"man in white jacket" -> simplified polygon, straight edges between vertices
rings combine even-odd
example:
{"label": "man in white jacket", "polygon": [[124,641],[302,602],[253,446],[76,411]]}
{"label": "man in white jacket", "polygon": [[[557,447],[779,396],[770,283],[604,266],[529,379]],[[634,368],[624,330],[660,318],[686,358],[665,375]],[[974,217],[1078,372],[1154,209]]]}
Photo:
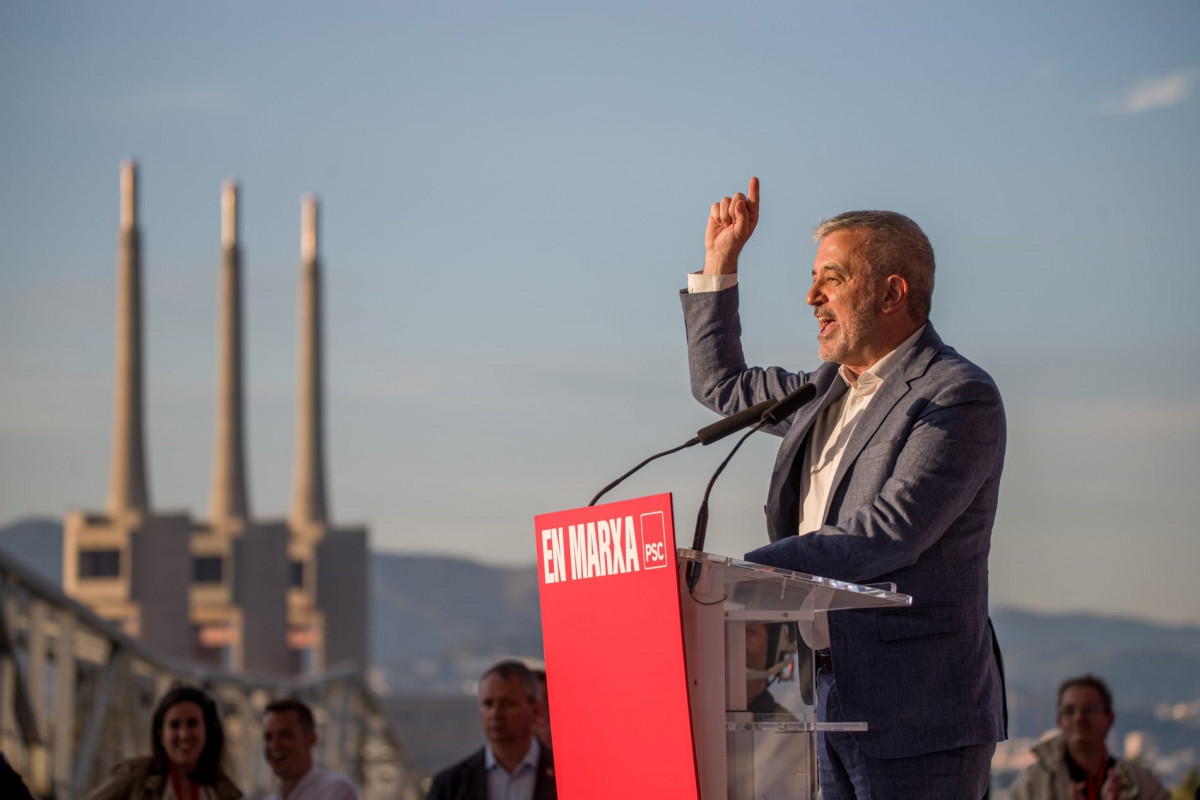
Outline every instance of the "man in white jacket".
{"label": "man in white jacket", "polygon": [[1103,680],[1090,674],[1065,680],[1059,687],[1057,713],[1058,734],[1038,744],[1033,750],[1037,760],[1022,772],[1009,790],[1010,800],[1162,800],[1169,800],[1170,795],[1150,771],[1136,763],[1117,759],[1108,753],[1106,738],[1115,718],[1112,708],[1112,694]]}

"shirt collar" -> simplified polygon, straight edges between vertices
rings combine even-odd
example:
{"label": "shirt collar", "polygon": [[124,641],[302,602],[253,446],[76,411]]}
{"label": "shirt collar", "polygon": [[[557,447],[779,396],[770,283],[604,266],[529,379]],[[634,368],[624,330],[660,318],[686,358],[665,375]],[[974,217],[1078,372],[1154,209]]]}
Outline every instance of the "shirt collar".
{"label": "shirt collar", "polygon": [[850,374],[845,366],[839,366],[838,374],[851,390],[860,394],[873,394],[903,357],[912,349],[929,323],[925,323],[895,348],[858,376],[858,384],[856,388],[850,380]]}
{"label": "shirt collar", "polygon": [[[527,765],[532,769],[536,770],[538,762],[540,759],[540,746],[537,737],[531,735],[531,743],[529,748],[525,755],[511,774],[515,775]],[[495,767],[503,768],[496,759],[489,742],[485,747],[485,768],[489,771]]]}

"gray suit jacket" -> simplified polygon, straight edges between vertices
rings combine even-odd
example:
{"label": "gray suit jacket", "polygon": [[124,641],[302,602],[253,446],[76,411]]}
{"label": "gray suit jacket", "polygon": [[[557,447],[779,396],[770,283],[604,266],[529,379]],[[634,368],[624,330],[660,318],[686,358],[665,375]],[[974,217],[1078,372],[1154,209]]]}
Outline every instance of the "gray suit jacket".
{"label": "gray suit jacket", "polygon": [[847,720],[868,722],[869,732],[858,736],[863,750],[873,757],[896,758],[1005,739],[1003,681],[998,648],[988,618],[988,556],[1005,446],[1005,419],[1000,395],[989,375],[941,342],[931,324],[894,368],[858,420],[839,466],[820,530],[798,537],[798,470],[816,415],[847,390],[833,363],[807,374],[746,366],[741,347],[737,287],[718,292],[682,294],[694,396],[713,410],[727,415],[769,398],[780,398],[811,380],[818,388],[817,400],[770,430],[782,438],[765,507],[770,544],[746,555],[750,561],[863,584],[889,582],[914,598],[912,608],[842,611],[828,615],[837,693]]}

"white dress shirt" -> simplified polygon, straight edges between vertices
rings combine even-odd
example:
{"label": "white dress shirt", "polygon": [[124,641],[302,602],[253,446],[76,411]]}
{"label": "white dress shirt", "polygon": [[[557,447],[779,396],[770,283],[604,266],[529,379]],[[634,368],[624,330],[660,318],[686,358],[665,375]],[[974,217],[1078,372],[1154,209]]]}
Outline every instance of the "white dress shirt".
{"label": "white dress shirt", "polygon": [[537,737],[531,737],[531,744],[526,754],[511,773],[500,764],[493,753],[489,743],[485,748],[485,763],[488,791],[488,800],[533,800],[537,774],[537,766],[540,759],[541,749]]}

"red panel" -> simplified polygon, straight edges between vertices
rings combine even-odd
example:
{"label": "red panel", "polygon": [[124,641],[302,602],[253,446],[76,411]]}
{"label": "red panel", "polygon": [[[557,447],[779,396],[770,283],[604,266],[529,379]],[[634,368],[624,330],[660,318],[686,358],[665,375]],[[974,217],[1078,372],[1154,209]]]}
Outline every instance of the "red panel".
{"label": "red panel", "polygon": [[641,797],[699,798],[691,730],[677,573],[671,495],[664,494],[621,502],[536,516],[535,522],[543,635],[559,796],[578,800]]}

